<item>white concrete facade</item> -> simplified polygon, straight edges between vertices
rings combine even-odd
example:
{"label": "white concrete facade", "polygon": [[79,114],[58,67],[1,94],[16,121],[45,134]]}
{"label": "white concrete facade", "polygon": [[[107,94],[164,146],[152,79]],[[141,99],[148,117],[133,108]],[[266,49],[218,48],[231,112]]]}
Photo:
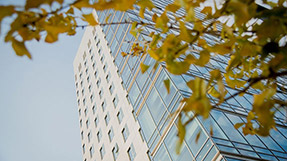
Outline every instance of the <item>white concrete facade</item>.
{"label": "white concrete facade", "polygon": [[[96,161],[100,160],[109,161],[115,160],[112,152],[116,145],[118,145],[118,150],[116,160],[127,161],[125,160],[145,161],[150,159],[147,154],[148,148],[140,132],[140,127],[134,116],[132,107],[127,98],[127,91],[123,88],[121,79],[117,72],[117,68],[112,57],[103,32],[100,26],[88,27],[85,32],[73,63],[75,76],[79,113],[79,119],[81,132],[83,153],[83,161]],[[123,130],[129,132],[126,141],[123,136]],[[109,138],[108,132],[112,130],[113,136],[112,141]],[[122,121],[119,123],[118,116],[119,112],[122,113]],[[105,118],[110,119],[107,125],[105,121]],[[105,109],[102,108],[102,104],[106,104]],[[101,135],[100,140],[98,140],[98,135]],[[130,157],[128,153],[135,155]],[[115,107],[114,102],[118,102]],[[104,152],[102,156],[100,151]],[[132,152],[134,148],[135,153]]]}

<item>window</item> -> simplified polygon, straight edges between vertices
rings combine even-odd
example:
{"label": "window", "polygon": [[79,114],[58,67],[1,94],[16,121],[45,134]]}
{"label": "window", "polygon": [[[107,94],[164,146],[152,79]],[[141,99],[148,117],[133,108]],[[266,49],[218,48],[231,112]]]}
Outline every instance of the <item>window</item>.
{"label": "window", "polygon": [[98,121],[99,121],[97,117],[96,117],[94,121],[95,125],[96,128],[98,125]]}
{"label": "window", "polygon": [[83,87],[83,81],[80,82],[81,87]]}
{"label": "window", "polygon": [[108,71],[107,70],[107,63],[105,63],[105,65],[103,67],[104,72]]}
{"label": "window", "polygon": [[124,116],[121,108],[120,108],[119,112],[117,114],[117,118],[119,123],[121,123]]}
{"label": "window", "polygon": [[106,101],[105,100],[103,101],[101,107],[102,105],[102,110],[105,111],[106,107]]}
{"label": "window", "polygon": [[92,86],[90,84],[88,88],[89,90],[89,92],[91,92]]}
{"label": "window", "polygon": [[84,95],[84,89],[82,89],[81,93],[82,91],[82,95]]}
{"label": "window", "polygon": [[114,84],[112,83],[109,88],[110,94],[112,94],[114,90]]}
{"label": "window", "polygon": [[97,78],[98,74],[98,72],[96,70],[94,73],[95,78]]}
{"label": "window", "polygon": [[111,75],[109,71],[106,77],[106,81],[109,83]]}
{"label": "window", "polygon": [[101,90],[99,92],[100,100],[103,96],[103,88],[101,88]]}
{"label": "window", "polygon": [[77,98],[79,95],[79,91],[77,89]]}
{"label": "window", "polygon": [[83,135],[83,130],[81,133],[81,138],[83,141],[84,136]]}
{"label": "window", "polygon": [[91,59],[92,62],[94,60],[94,56],[92,54]]}
{"label": "window", "polygon": [[79,116],[81,116],[81,109],[79,109]]}
{"label": "window", "polygon": [[122,131],[122,135],[124,139],[125,142],[128,138],[129,134],[129,133],[127,125],[126,124]]}
{"label": "window", "polygon": [[85,144],[82,145],[83,155],[85,152]]}
{"label": "window", "polygon": [[85,60],[84,65],[86,68],[87,63]]}
{"label": "window", "polygon": [[91,40],[89,40],[87,46],[88,44],[88,48],[90,48],[91,42]]}
{"label": "window", "polygon": [[116,109],[118,103],[118,99],[117,95],[116,95],[113,100],[113,104]]}
{"label": "window", "polygon": [[88,142],[90,142],[91,138],[91,132],[89,132],[88,135]]}
{"label": "window", "polygon": [[87,107],[84,111],[85,115],[86,117],[87,115]]}
{"label": "window", "polygon": [[104,55],[104,53],[100,59],[101,63],[103,63],[105,59]]}
{"label": "window", "polygon": [[100,141],[102,136],[101,131],[101,130],[100,128],[97,134],[97,137],[99,143]]}
{"label": "window", "polygon": [[83,105],[85,105],[86,101],[84,97],[83,101]]}
{"label": "window", "polygon": [[93,113],[94,115],[96,111],[96,105],[93,105],[92,109]]}
{"label": "window", "polygon": [[111,128],[108,133],[109,138],[110,142],[111,142],[114,136],[113,129],[114,128]]}
{"label": "window", "polygon": [[82,118],[80,121],[80,127],[82,127]]}
{"label": "window", "polygon": [[[98,51],[99,55],[101,55],[101,49],[102,51],[101,47]],[[98,44],[98,43],[101,41],[98,41],[97,46]]]}
{"label": "window", "polygon": [[[82,71],[79,76],[80,76],[81,79],[82,77]],[[82,86],[82,83],[81,84]]]}
{"label": "window", "polygon": [[78,98],[78,102],[77,100],[78,103],[78,107],[80,104],[80,100]]}
{"label": "window", "polygon": [[90,81],[90,77],[88,75],[87,80],[88,83]]}
{"label": "window", "polygon": [[90,150],[90,156],[92,159],[94,152],[94,148],[95,147],[91,146],[89,152]]}
{"label": "window", "polygon": [[136,156],[136,154],[133,144],[131,144],[131,146],[129,148],[127,152],[129,157],[130,161],[133,161]]}
{"label": "window", "polygon": [[100,77],[96,83],[98,88],[99,88],[99,87],[101,83],[101,80]]}
{"label": "window", "polygon": [[90,97],[90,100],[92,104],[94,98],[93,93]]}
{"label": "window", "polygon": [[88,74],[88,68],[85,70],[86,74]]}
{"label": "window", "polygon": [[76,88],[78,88],[78,83],[76,83]]}
{"label": "window", "polygon": [[100,154],[102,160],[105,154],[105,149],[103,144],[102,147],[100,149]]}
{"label": "window", "polygon": [[115,144],[115,148],[114,146],[112,150],[114,161],[116,160],[119,154],[119,149],[118,144]]}
{"label": "window", "polygon": [[107,124],[108,126],[110,119],[109,113],[107,113],[104,119],[105,119],[106,126]]}
{"label": "window", "polygon": [[89,118],[86,122],[86,127],[89,128]]}
{"label": "window", "polygon": [[97,64],[93,63],[92,67],[94,68],[92,69],[95,69],[95,65]]}

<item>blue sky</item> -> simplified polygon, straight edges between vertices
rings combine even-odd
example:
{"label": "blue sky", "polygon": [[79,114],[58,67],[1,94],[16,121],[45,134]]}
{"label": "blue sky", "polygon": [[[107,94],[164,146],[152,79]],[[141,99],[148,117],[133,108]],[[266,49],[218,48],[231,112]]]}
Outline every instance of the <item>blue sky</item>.
{"label": "blue sky", "polygon": [[[5,23],[2,27],[2,33],[0,36],[0,161],[75,161],[82,160],[82,155],[80,137],[80,133],[74,81],[73,66],[73,60],[76,53],[83,34],[83,30],[79,28],[77,36],[61,36],[58,42],[53,44],[49,44],[41,42],[32,42],[27,44],[28,48],[32,54],[33,59],[31,61],[26,57],[17,57],[9,44],[3,42],[3,31],[9,27]],[[7,0],[0,0],[0,4],[9,3]]]}

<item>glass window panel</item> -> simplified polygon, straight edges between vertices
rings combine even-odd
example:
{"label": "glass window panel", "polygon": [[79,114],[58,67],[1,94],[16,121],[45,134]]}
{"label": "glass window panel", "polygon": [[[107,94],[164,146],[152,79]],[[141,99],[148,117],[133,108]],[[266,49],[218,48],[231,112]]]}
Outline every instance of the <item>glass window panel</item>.
{"label": "glass window panel", "polygon": [[117,143],[114,148],[112,150],[114,161],[116,160],[119,154],[119,148]]}
{"label": "glass window panel", "polygon": [[188,151],[187,147],[184,145],[182,150],[179,156],[178,155],[178,159],[175,161],[188,161],[193,159],[193,157],[191,153],[189,152],[191,151]]}
{"label": "glass window panel", "polygon": [[132,105],[134,105],[134,104],[140,93],[140,92],[136,83],[133,83],[133,84],[129,92],[129,97]]}
{"label": "glass window panel", "polygon": [[[276,141],[287,153],[287,139],[281,135],[278,131],[272,130],[270,132],[271,137],[275,140],[276,140]],[[287,133],[284,134],[287,136]]]}
{"label": "glass window panel", "polygon": [[208,152],[212,145],[211,141],[209,139],[205,144],[204,146],[196,157],[196,159],[197,161],[201,161],[203,158],[203,156],[204,158],[207,152]]}
{"label": "glass window panel", "polygon": [[219,125],[224,131],[231,140],[243,143],[247,143],[243,138],[241,134],[237,131],[228,119],[227,119],[223,113],[216,110],[212,110],[211,113],[212,115]]}
{"label": "glass window panel", "polygon": [[157,125],[161,117],[164,113],[166,110],[166,109],[163,103],[156,90],[154,89],[152,89],[146,101],[147,104],[151,113],[151,114],[153,117],[156,123]]}
{"label": "glass window panel", "polygon": [[154,122],[150,114],[150,113],[147,108],[146,105],[144,105],[141,110],[139,114],[138,119],[142,129],[144,135],[147,141],[148,140],[151,136],[156,127]]}
{"label": "glass window panel", "polygon": [[166,149],[164,145],[165,144],[161,144],[160,148],[159,149],[155,155],[154,158],[155,161],[171,161],[171,159],[170,159]]}
{"label": "glass window panel", "polygon": [[[206,134],[203,131],[196,120],[194,120],[186,126],[186,134],[185,139],[187,143],[187,144],[191,150],[194,155],[196,155],[199,150],[207,138]],[[200,133],[201,133],[199,138],[197,142],[196,141],[196,137],[200,131]]]}
{"label": "glass window panel", "polygon": [[216,148],[215,147],[214,145],[211,150],[210,150],[208,154],[204,159],[204,161],[209,161],[213,160],[214,157],[217,152]]}
{"label": "glass window panel", "polygon": [[[251,145],[259,146],[261,147],[265,147],[263,143],[259,140],[257,136],[253,135],[246,135],[245,137]],[[244,121],[242,120],[237,116],[230,114],[226,114],[229,119],[230,119],[233,124],[240,123],[241,123]],[[242,126],[239,130],[242,135]]]}
{"label": "glass window panel", "polygon": [[109,138],[110,142],[111,142],[114,136],[113,128],[111,126],[111,128],[108,133]]}
{"label": "glass window panel", "polygon": [[170,78],[168,78],[166,72],[163,70],[162,70],[155,84],[156,87],[164,101],[167,106],[171,103],[170,102],[172,99],[176,91],[176,90],[172,82],[170,82],[170,91],[169,95],[168,93],[165,86],[163,81]]}
{"label": "glass window panel", "polygon": [[100,149],[100,154],[102,160],[105,154],[105,149],[103,144],[102,147]]}
{"label": "glass window panel", "polygon": [[136,78],[136,82],[137,82],[140,89],[141,90],[142,90],[146,81],[148,77],[147,73],[146,72],[142,74],[143,73],[139,72]]}
{"label": "glass window panel", "polygon": [[134,160],[136,156],[136,152],[134,147],[132,143],[131,146],[129,148],[127,152],[128,152],[129,160],[132,161]]}

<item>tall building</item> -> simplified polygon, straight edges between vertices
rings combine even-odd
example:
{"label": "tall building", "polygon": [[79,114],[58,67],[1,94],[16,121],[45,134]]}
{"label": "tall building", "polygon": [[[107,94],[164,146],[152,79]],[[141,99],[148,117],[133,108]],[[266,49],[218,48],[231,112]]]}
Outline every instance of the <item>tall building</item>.
{"label": "tall building", "polygon": [[[186,135],[182,147],[180,155],[177,155],[175,149],[177,137],[177,116],[172,114],[179,108],[183,106],[181,102],[182,98],[190,96],[191,92],[185,83],[195,77],[208,78],[208,71],[215,69],[224,70],[227,65],[228,57],[220,55],[215,55],[206,67],[191,66],[188,73],[180,76],[175,76],[167,72],[163,65],[159,65],[156,70],[149,69],[142,75],[139,65],[142,61],[148,65],[156,62],[146,55],[142,57],[134,57],[130,55],[123,57],[121,52],[129,52],[132,43],[151,39],[146,35],[155,30],[149,26],[144,27],[144,31],[135,38],[129,32],[132,24],[122,24],[88,27],[85,32],[80,46],[74,61],[74,67],[78,104],[83,154],[83,161],[114,160],[127,161],[125,160],[144,161],[148,160],[161,161],[214,160],[218,161],[225,160],[231,161],[244,160],[287,160],[287,129],[285,119],[287,114],[283,111],[276,111],[276,118],[277,131],[272,130],[270,136],[264,137],[253,135],[244,136],[241,130],[237,130],[232,126],[239,122],[243,122],[252,106],[252,97],[253,91],[242,97],[235,97],[213,110],[209,119],[203,120],[199,117],[193,120],[187,127]],[[111,10],[94,12],[95,16],[99,21],[104,23],[106,18],[110,15],[108,22],[141,21],[151,21],[151,13],[156,12],[161,13],[161,8],[167,5],[166,1],[159,0],[154,2],[158,9],[145,12],[145,20],[138,18],[139,7],[132,11],[120,12]],[[164,79],[170,79],[171,85],[168,95],[163,83]],[[216,37],[205,37],[211,43],[216,43]],[[276,97],[287,100],[286,94],[279,93]],[[237,91],[228,88],[228,96]],[[213,126],[213,136],[210,135],[210,126]],[[195,139],[200,131],[200,135],[197,144]]]}

